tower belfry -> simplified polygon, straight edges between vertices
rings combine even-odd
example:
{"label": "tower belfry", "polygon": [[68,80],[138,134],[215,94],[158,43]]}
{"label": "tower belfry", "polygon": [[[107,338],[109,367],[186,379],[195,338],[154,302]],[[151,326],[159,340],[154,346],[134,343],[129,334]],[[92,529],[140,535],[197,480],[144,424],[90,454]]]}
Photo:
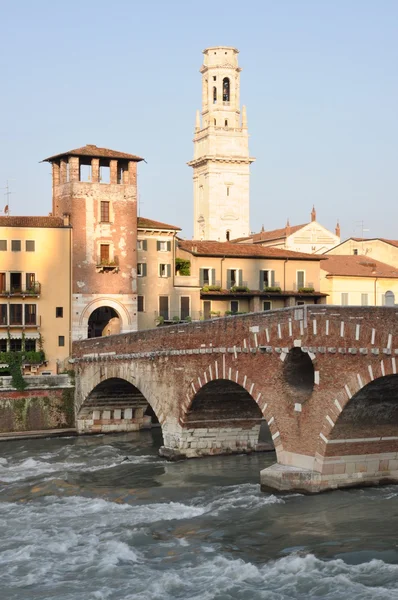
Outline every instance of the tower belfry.
{"label": "tower belfry", "polygon": [[188,163],[193,169],[194,193],[194,238],[199,239],[224,241],[249,235],[249,188],[250,164],[254,159],[249,157],[247,119],[245,106],[240,112],[240,68],[238,64],[238,49],[231,47],[218,46],[204,49],[204,63],[200,70],[202,74],[202,112],[196,114],[194,141],[194,159]]}

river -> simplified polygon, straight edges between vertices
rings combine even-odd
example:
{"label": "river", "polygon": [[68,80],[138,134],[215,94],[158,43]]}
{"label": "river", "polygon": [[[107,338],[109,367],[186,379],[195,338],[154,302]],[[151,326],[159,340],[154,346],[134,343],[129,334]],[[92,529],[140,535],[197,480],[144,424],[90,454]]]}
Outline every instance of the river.
{"label": "river", "polygon": [[227,600],[338,599],[357,600],[398,599],[398,486],[337,491],[314,496],[267,494],[259,491],[259,471],[276,461],[273,453],[209,458],[169,463],[156,455],[161,441],[159,429],[141,433],[3,442],[0,446],[0,529],[0,600]]}

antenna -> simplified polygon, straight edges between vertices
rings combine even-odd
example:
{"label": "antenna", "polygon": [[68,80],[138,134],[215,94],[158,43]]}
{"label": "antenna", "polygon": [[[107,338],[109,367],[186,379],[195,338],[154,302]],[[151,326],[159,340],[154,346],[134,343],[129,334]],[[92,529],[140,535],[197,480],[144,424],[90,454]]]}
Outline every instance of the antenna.
{"label": "antenna", "polygon": [[0,189],[6,190],[4,194],[6,197],[6,203],[3,211],[1,212],[4,212],[4,215],[10,216],[10,195],[14,193],[10,189],[9,181],[15,181],[15,179],[11,179],[6,181],[6,186]]}
{"label": "antenna", "polygon": [[140,216],[140,210],[141,204],[145,204],[144,203],[141,199],[141,194],[138,194],[138,216]]}

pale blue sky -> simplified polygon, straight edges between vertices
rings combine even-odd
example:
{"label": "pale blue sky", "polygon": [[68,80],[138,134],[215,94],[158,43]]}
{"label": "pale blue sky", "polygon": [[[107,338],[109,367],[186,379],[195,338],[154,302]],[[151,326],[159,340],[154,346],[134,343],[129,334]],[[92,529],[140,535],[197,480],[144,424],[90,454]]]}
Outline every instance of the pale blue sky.
{"label": "pale blue sky", "polygon": [[192,237],[192,171],[185,163],[191,159],[195,109],[200,108],[202,49],[214,45],[231,45],[240,49],[241,101],[247,106],[251,155],[256,157],[251,178],[251,228],[258,231],[263,223],[267,230],[283,226],[289,216],[291,224],[307,222],[314,203],[319,221],[333,230],[339,217],[343,236],[361,235],[361,220],[368,236],[398,238],[398,201],[397,178],[398,152],[398,4],[397,0],[261,0],[243,1],[135,0],[67,0],[0,0],[0,188],[9,180],[13,191],[10,201],[12,214],[47,214],[51,209],[51,181],[49,164],[38,164],[42,158],[90,143],[140,155],[148,161],[139,165],[140,215],[182,226],[184,236]]}

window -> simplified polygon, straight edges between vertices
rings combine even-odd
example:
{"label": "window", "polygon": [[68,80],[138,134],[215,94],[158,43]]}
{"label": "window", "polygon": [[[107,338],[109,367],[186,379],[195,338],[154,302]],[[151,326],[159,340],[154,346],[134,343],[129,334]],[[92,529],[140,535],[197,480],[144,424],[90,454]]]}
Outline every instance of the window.
{"label": "window", "polygon": [[65,337],[63,336],[58,336],[58,346],[62,347],[65,346]]}
{"label": "window", "polygon": [[20,251],[21,251],[21,240],[12,240],[11,243],[11,250],[15,252]]}
{"label": "window", "polygon": [[22,325],[22,304],[10,304],[10,325]]}
{"label": "window", "polygon": [[0,339],[0,352],[7,352],[7,340],[5,339]]}
{"label": "window", "polygon": [[275,287],[275,271],[273,270],[260,270],[260,279],[259,288],[262,292],[265,288],[271,287]]}
{"label": "window", "polygon": [[6,274],[4,273],[0,273],[0,293],[2,293],[6,291]]}
{"label": "window", "polygon": [[21,292],[22,290],[22,274],[17,272],[17,273],[13,272],[11,273],[10,274],[10,281],[11,293]]}
{"label": "window", "polygon": [[214,85],[213,90],[213,103],[215,104],[217,101],[217,89]]}
{"label": "window", "polygon": [[35,241],[33,240],[26,240],[25,243],[25,251],[28,252],[34,252],[35,250]]}
{"label": "window", "polygon": [[144,296],[137,296],[137,311],[140,312],[144,312]]}
{"label": "window", "polygon": [[26,278],[25,276],[26,282],[26,290],[29,291],[34,291],[35,289],[35,273],[26,273]]}
{"label": "window", "polygon": [[190,297],[188,296],[181,296],[180,299],[180,319],[183,320],[190,316]]}
{"label": "window", "polygon": [[0,251],[7,251],[7,240],[0,240]]}
{"label": "window", "polygon": [[146,276],[147,274],[147,264],[145,263],[138,263],[137,266],[137,276],[142,277]]}
{"label": "window", "polygon": [[171,265],[169,264],[159,264],[159,277],[170,277],[171,275]]}
{"label": "window", "polygon": [[239,301],[235,300],[232,300],[230,304],[230,309],[232,313],[237,313],[239,310]]}
{"label": "window", "polygon": [[296,304],[297,306],[301,306],[305,305],[305,302],[303,301],[297,301]]}
{"label": "window", "polygon": [[36,351],[36,341],[33,339],[25,339],[25,351],[29,352],[30,351]]}
{"label": "window", "polygon": [[0,304],[0,325],[6,325],[7,323],[7,304]]}
{"label": "window", "polygon": [[226,241],[228,241],[229,243],[230,239],[230,230],[227,230],[226,233]]}
{"label": "window", "polygon": [[100,219],[102,223],[109,223],[110,219],[110,211],[109,207],[110,203],[109,201],[101,201],[100,209],[101,211]]}
{"label": "window", "polygon": [[345,306],[348,305],[348,293],[342,293],[341,296],[341,305]]}
{"label": "window", "polygon": [[159,296],[159,316],[164,318],[162,319],[166,320],[169,320],[169,300],[168,296]]}
{"label": "window", "polygon": [[228,120],[225,120],[224,122],[224,126],[227,127],[228,127]]}
{"label": "window", "polygon": [[358,255],[358,249],[356,248],[353,249],[353,254],[356,255]]}
{"label": "window", "polygon": [[107,184],[111,183],[110,182],[110,166],[108,165],[101,165],[100,163],[100,168],[99,179],[100,183]]}
{"label": "window", "polygon": [[110,248],[109,244],[101,244],[100,247],[100,262],[101,264],[105,264],[109,263],[110,253]]}
{"label": "window", "polygon": [[36,325],[36,305],[34,304],[26,304],[25,307],[25,325]]}
{"label": "window", "polygon": [[22,339],[11,338],[10,341],[10,351],[13,352],[18,352],[22,351]]}
{"label": "window", "polygon": [[148,250],[147,249],[147,240],[137,240],[137,250],[144,251]]}
{"label": "window", "polygon": [[297,271],[296,273],[296,277],[297,289],[299,289],[305,287],[305,271]]}
{"label": "window", "polygon": [[215,269],[206,268],[202,268],[200,269],[199,270],[199,281],[200,287],[202,287],[210,285],[215,285]]}
{"label": "window", "polygon": [[364,306],[368,306],[368,294],[366,293],[362,293],[361,296],[361,305]]}
{"label": "window", "polygon": [[240,269],[227,269],[227,289],[231,289],[231,287],[237,286],[241,286],[242,284],[242,270]]}
{"label": "window", "polygon": [[171,251],[171,241],[163,241],[157,240],[157,251],[163,251],[163,252],[167,251]]}
{"label": "window", "polygon": [[270,301],[263,301],[263,311],[266,311],[271,310],[272,306],[272,302]]}
{"label": "window", "polygon": [[225,102],[229,103],[230,99],[230,82],[229,78],[225,77],[223,80],[223,102]]}
{"label": "window", "polygon": [[63,307],[56,307],[56,318],[63,318]]}
{"label": "window", "polygon": [[119,184],[123,184],[125,180],[125,173],[128,173],[128,163],[124,163],[124,164],[119,162],[118,164],[117,173],[117,183]]}
{"label": "window", "polygon": [[215,76],[213,76],[213,81],[216,81],[217,77]]}

